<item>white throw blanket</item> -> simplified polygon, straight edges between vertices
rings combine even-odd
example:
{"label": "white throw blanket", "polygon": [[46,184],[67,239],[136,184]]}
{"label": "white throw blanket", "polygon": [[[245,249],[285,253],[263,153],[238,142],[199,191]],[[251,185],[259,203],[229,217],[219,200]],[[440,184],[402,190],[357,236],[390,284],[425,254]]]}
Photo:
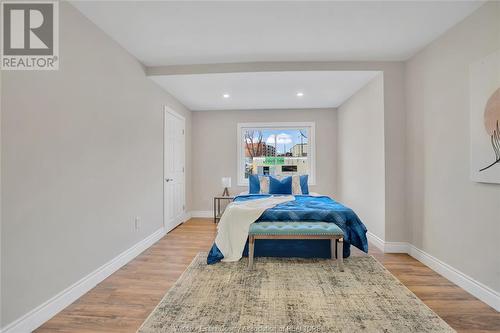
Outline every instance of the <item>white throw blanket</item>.
{"label": "white throw blanket", "polygon": [[265,210],[272,208],[279,204],[286,202],[295,200],[294,196],[274,196],[265,198],[238,202],[233,202],[228,205],[221,218],[218,225],[218,232],[216,238],[215,243],[224,256],[222,261],[227,262],[237,261],[241,259],[242,255],[248,235],[249,226],[259,218]]}

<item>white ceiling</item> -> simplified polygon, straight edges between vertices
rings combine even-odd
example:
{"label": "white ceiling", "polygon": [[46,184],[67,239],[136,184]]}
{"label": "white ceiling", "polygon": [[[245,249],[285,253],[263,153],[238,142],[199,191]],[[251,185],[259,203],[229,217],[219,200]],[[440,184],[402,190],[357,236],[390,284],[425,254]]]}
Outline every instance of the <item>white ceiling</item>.
{"label": "white ceiling", "polygon": [[143,63],[148,66],[187,64],[268,61],[324,61],[405,60],[479,7],[482,1],[326,1],[321,2],[301,1],[255,1],[251,2],[241,1],[202,2],[180,1],[74,1],[73,3],[79,10]]}
{"label": "white ceiling", "polygon": [[[183,75],[151,76],[151,78],[191,110],[223,110],[256,109],[316,108],[336,107],[340,105],[380,72],[374,71],[296,71],[292,72],[260,72]],[[303,92],[303,97],[296,96],[297,92]],[[227,93],[231,96],[227,99],[222,96]]]}

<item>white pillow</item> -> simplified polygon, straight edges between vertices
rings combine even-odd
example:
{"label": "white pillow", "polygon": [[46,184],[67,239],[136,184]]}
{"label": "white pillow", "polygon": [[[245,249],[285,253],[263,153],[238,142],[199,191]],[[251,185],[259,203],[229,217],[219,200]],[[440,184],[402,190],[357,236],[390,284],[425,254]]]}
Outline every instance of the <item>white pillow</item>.
{"label": "white pillow", "polygon": [[302,191],[300,181],[300,175],[292,175],[292,194],[295,195],[302,195]]}
{"label": "white pillow", "polygon": [[269,194],[269,177],[267,176],[259,176],[260,186],[260,193],[263,194]]}

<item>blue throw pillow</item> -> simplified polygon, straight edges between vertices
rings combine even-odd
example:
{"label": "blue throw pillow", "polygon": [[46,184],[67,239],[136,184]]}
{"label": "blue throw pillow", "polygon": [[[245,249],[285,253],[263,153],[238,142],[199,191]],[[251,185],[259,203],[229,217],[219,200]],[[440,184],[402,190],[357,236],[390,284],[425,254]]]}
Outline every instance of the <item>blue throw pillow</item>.
{"label": "blue throw pillow", "polygon": [[300,184],[301,190],[303,195],[309,195],[308,182],[308,175],[301,175],[300,178]]}
{"label": "blue throw pillow", "polygon": [[259,176],[257,175],[253,175],[253,174],[249,176],[249,194],[259,194],[260,192],[260,183]]}
{"label": "blue throw pillow", "polygon": [[271,176],[272,177],[269,177],[270,181],[269,190],[269,194],[286,194],[291,195],[292,193],[292,177],[290,176],[286,177],[281,180]]}

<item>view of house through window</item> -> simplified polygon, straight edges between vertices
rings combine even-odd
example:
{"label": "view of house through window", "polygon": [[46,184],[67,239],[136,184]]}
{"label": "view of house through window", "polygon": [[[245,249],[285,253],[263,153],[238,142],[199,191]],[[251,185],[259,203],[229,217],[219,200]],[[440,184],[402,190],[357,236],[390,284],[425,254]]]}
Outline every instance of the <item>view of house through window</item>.
{"label": "view of house through window", "polygon": [[311,174],[311,146],[311,126],[289,127],[245,127],[241,126],[240,130],[242,149],[240,153],[245,156],[240,156],[240,167],[245,169],[240,171],[240,175],[244,177],[241,181],[246,182],[250,174],[282,176]]}

